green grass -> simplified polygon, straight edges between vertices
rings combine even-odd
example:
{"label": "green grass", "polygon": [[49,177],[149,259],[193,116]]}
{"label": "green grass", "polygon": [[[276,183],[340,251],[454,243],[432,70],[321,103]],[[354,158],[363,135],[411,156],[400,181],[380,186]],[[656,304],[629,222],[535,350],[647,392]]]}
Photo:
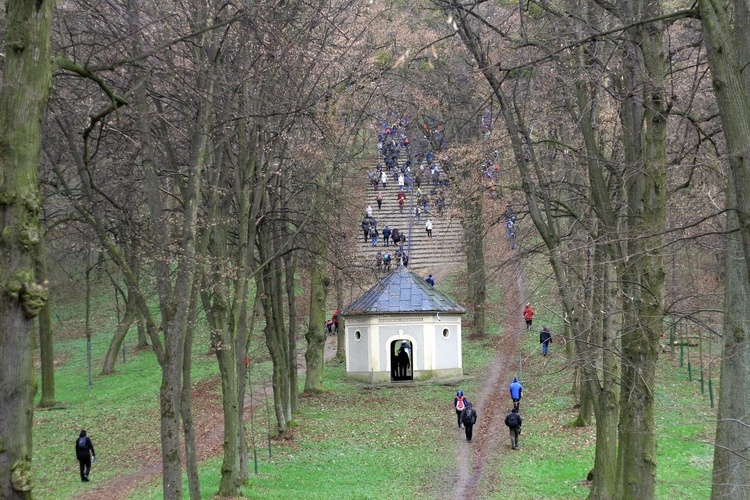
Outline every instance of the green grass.
{"label": "green grass", "polygon": [[[520,439],[520,451],[510,455],[501,453],[492,464],[503,487],[494,492],[491,488],[487,491],[487,497],[507,499],[564,499],[585,498],[589,491],[582,482],[593,465],[595,441],[595,430],[593,426],[588,428],[572,428],[567,425],[578,415],[571,392],[571,374],[560,343],[551,345],[551,356],[544,360],[539,353],[537,333],[529,333],[523,342],[524,368],[524,399],[522,405],[524,429]],[[656,419],[658,458],[656,498],[705,499],[710,498],[713,449],[708,443],[713,440],[715,411],[710,408],[708,396],[701,397],[699,381],[688,382],[687,369],[678,367],[675,359],[665,353],[660,358],[657,370]]]}
{"label": "green grass", "polygon": [[[325,375],[326,394],[300,398],[300,409],[287,439],[271,439],[269,459],[268,436],[274,434],[274,422],[269,422],[263,408],[246,425],[250,445],[254,440],[258,471],[255,475],[252,450],[249,479],[243,493],[250,498],[397,498],[444,498],[451,490],[459,448],[452,399],[459,386],[419,385],[408,387],[371,389],[346,382],[344,364],[328,363]],[[56,354],[64,361],[57,369],[57,399],[63,402],[64,409],[35,412],[34,467],[37,499],[74,498],[82,491],[141,468],[143,461],[159,460],[158,390],[161,372],[152,352],[133,354],[134,334],[126,341],[127,362],[112,377],[95,376],[91,393],[86,388],[85,339],[63,340],[56,344]],[[508,450],[507,428],[498,429],[503,445],[490,457],[482,497],[508,499],[583,499],[589,491],[581,482],[593,464],[594,428],[569,428],[577,413],[571,393],[571,372],[560,343],[553,344],[550,358],[540,357],[537,332],[524,334],[521,350],[525,396],[523,403],[524,429],[519,453]],[[712,448],[704,443],[713,439],[713,413],[697,382],[688,383],[686,368],[675,367],[675,359],[666,354],[661,357],[658,374],[657,403],[658,461],[657,498],[701,499],[710,497]],[[482,377],[492,360],[499,333],[475,340],[465,329],[463,347],[465,380],[459,385],[470,397],[480,389]],[[83,485],[77,480],[77,464],[73,455],[74,440],[80,428],[88,428],[98,452],[91,484]],[[207,356],[208,340],[200,334],[194,350],[195,382],[215,380],[217,370],[214,356]],[[102,312],[96,323],[102,326],[93,337],[94,373],[98,373],[114,326],[111,313]],[[221,456],[203,462],[200,467],[202,497],[210,499],[219,487]],[[270,367],[259,335],[255,335],[253,384],[269,380]],[[488,331],[497,332],[502,314],[502,293],[491,289],[492,305],[488,313]],[[143,485],[131,498],[161,498],[161,479]],[[535,301],[545,303],[546,287],[543,282],[535,286]],[[443,286],[460,286],[451,278]],[[76,320],[74,313],[64,322]],[[218,389],[210,389],[217,399]]]}

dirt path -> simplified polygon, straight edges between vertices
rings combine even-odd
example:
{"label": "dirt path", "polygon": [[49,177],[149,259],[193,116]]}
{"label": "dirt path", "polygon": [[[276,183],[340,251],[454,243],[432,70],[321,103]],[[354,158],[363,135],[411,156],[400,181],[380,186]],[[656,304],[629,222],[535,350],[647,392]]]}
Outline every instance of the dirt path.
{"label": "dirt path", "polygon": [[505,311],[502,321],[504,334],[496,348],[496,355],[477,395],[469,398],[477,409],[479,418],[475,427],[472,442],[467,442],[463,431],[459,435],[459,451],[456,462],[456,470],[452,498],[479,498],[482,492],[488,489],[482,486],[487,483],[491,486],[497,478],[484,469],[496,454],[505,455],[511,453],[508,434],[504,419],[510,407],[507,387],[515,372],[515,361],[513,356],[517,351],[520,334],[526,330],[521,313],[524,300],[524,286],[520,270],[514,265],[509,265],[502,271],[502,282],[511,285],[506,288],[505,301]]}
{"label": "dirt path", "polygon": [[[223,424],[221,398],[205,394],[214,388],[215,382],[211,383],[198,384],[193,395],[197,453],[199,462],[221,454],[223,442]],[[160,477],[162,473],[161,455],[158,448],[145,451],[142,458],[143,467],[138,471],[110,480],[91,490],[77,494],[76,498],[86,500],[127,500],[136,489]],[[261,407],[266,397],[273,393],[269,383],[254,387],[247,392],[244,402],[245,418],[249,418],[256,407]],[[335,357],[337,345],[337,337],[326,338],[325,358],[328,362]],[[304,374],[304,361],[298,362],[300,377]]]}

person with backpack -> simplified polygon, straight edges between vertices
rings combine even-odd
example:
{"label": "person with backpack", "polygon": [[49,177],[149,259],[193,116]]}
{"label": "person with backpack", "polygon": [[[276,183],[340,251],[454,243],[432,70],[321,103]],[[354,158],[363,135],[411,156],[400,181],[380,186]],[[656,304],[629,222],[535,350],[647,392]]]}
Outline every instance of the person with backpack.
{"label": "person with backpack", "polygon": [[432,286],[436,285],[435,284],[435,281],[432,275],[430,273],[426,279],[425,277],[425,281]]}
{"label": "person with backpack", "polygon": [[397,245],[400,241],[400,233],[398,229],[399,228],[394,228],[391,235],[391,239],[394,245]]}
{"label": "person with backpack", "polygon": [[505,417],[505,423],[509,428],[510,437],[511,441],[511,448],[517,451],[518,447],[518,439],[521,433],[522,417],[518,413],[516,408],[514,407],[509,414]]}
{"label": "person with backpack", "polygon": [[467,402],[461,418],[465,431],[466,438],[468,442],[471,442],[473,434],[473,427],[476,422],[477,418],[477,413],[473,406],[471,402]]}
{"label": "person with backpack", "polygon": [[390,254],[386,252],[383,256],[383,262],[384,270],[386,271],[390,271],[391,261],[391,256]]}
{"label": "person with backpack", "polygon": [[542,354],[546,357],[548,353],[548,348],[552,338],[552,335],[547,326],[544,326],[540,333],[540,339],[539,339],[542,349]]}
{"label": "person with backpack", "polygon": [[95,452],[92,441],[87,435],[86,430],[81,430],[78,438],[77,438],[75,447],[77,459],[79,463],[81,482],[90,482],[88,477],[90,473],[92,461],[92,456],[94,461],[96,460]]}
{"label": "person with backpack", "polygon": [[458,428],[463,430],[464,426],[462,420],[462,414],[467,405],[468,402],[461,390],[456,392],[456,396],[454,399],[454,406],[456,413]]}
{"label": "person with backpack", "polygon": [[519,411],[520,407],[520,399],[522,398],[522,394],[523,388],[521,384],[515,377],[509,387],[510,395],[513,402],[513,407],[515,411]]}
{"label": "person with backpack", "polygon": [[425,229],[428,237],[432,237],[433,224],[431,220],[432,219],[428,219],[425,225]]}
{"label": "person with backpack", "polygon": [[373,247],[377,247],[378,233],[377,229],[373,226],[371,226],[369,235],[371,239],[371,244]]}

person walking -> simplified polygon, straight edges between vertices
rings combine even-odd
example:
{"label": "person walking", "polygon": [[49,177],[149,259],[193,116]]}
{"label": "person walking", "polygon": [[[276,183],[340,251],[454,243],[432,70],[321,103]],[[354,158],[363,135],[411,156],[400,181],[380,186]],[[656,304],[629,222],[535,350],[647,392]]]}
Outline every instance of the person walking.
{"label": "person walking", "polygon": [[386,189],[387,185],[387,175],[385,171],[382,171],[380,180],[382,184],[383,189]]}
{"label": "person walking", "polygon": [[76,456],[79,463],[81,482],[89,482],[89,477],[93,457],[94,462],[96,458],[94,447],[92,442],[85,430],[81,430],[75,444]]}
{"label": "person walking", "polygon": [[432,286],[436,285],[435,284],[435,281],[432,275],[430,273],[426,279],[425,277],[425,281]]}
{"label": "person walking", "polygon": [[530,303],[527,303],[523,311],[523,316],[525,320],[527,328],[527,330],[531,330],[532,324],[534,313],[533,309],[531,308]]}
{"label": "person walking", "polygon": [[391,231],[387,224],[382,231],[382,234],[384,242],[384,246],[389,246],[389,240],[391,235]]}
{"label": "person walking", "polygon": [[461,417],[463,412],[466,407],[468,402],[461,390],[456,392],[456,396],[454,399],[454,406],[456,414],[458,427],[460,429],[464,428]]}
{"label": "person walking", "polygon": [[364,238],[364,242],[367,243],[369,234],[370,225],[369,220],[368,218],[364,218],[361,224],[361,227],[363,232]]}
{"label": "person walking", "polygon": [[505,423],[509,428],[510,437],[511,441],[511,448],[517,451],[518,447],[518,439],[521,433],[522,418],[518,412],[516,408],[513,408],[509,414],[505,417]]}
{"label": "person walking", "polygon": [[381,209],[382,205],[383,196],[381,191],[378,191],[375,198],[377,203],[378,209],[379,210]]}
{"label": "person walking", "polygon": [[543,356],[547,356],[548,352],[548,348],[551,341],[552,335],[547,326],[544,326],[541,331],[539,340],[541,345],[542,351]]}
{"label": "person walking", "polygon": [[521,384],[516,377],[514,378],[512,383],[509,386],[510,395],[513,403],[513,407],[515,411],[519,411],[520,407],[520,402],[522,395],[523,388]]}
{"label": "person walking", "polygon": [[432,237],[433,224],[431,220],[432,219],[428,219],[426,223],[425,227],[428,237]]}
{"label": "person walking", "polygon": [[371,239],[371,244],[373,247],[377,246],[378,234],[378,233],[377,229],[373,226],[371,226],[369,235]]}
{"label": "person walking", "polygon": [[373,217],[373,210],[371,206],[369,204],[366,208],[366,217],[371,218]]}
{"label": "person walking", "polygon": [[462,413],[462,422],[464,426],[466,438],[468,442],[472,442],[473,430],[473,426],[475,425],[477,418],[477,413],[473,406],[471,402],[467,402],[466,407]]}

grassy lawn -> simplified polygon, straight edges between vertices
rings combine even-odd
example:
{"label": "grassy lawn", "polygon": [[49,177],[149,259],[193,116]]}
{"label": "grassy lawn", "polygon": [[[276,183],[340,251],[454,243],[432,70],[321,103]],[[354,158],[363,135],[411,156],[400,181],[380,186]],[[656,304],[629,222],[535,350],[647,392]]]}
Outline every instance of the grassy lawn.
{"label": "grassy lawn", "polygon": [[[300,410],[286,439],[269,439],[275,429],[262,408],[246,426],[250,443],[257,455],[257,475],[251,449],[250,478],[244,494],[250,498],[444,498],[450,494],[459,450],[452,399],[458,386],[424,385],[372,389],[346,382],[344,364],[328,363],[325,375],[326,394],[300,398]],[[92,391],[86,389],[86,341],[68,332],[56,343],[57,371],[57,397],[63,409],[35,412],[34,451],[35,495],[43,499],[74,498],[82,491],[138,469],[145,463],[159,458],[158,390],[161,372],[152,352],[133,353],[135,333],[125,341],[127,360],[113,377],[94,376]],[[589,492],[582,482],[593,463],[594,428],[575,429],[567,425],[576,415],[571,389],[571,372],[560,343],[552,344],[551,356],[544,360],[539,353],[538,330],[545,318],[543,311],[533,333],[515,332],[524,336],[519,357],[513,360],[515,370],[522,359],[525,396],[522,407],[524,423],[520,452],[509,451],[507,437],[488,463],[495,477],[485,482],[482,497],[507,499],[584,498]],[[658,468],[657,498],[709,499],[713,448],[704,443],[713,439],[713,412],[697,381],[687,382],[687,368],[678,368],[678,358],[665,353],[659,360],[657,396]],[[470,330],[464,330],[464,372],[469,378],[459,386],[469,394],[477,394],[482,376],[493,359],[493,346],[497,344],[499,332],[482,339],[470,339]],[[94,441],[98,457],[90,484],[84,486],[78,479],[73,447],[79,428],[86,428]],[[194,351],[194,377],[197,385],[215,380],[217,371],[215,357],[207,355],[207,338],[198,337]],[[105,312],[97,320],[92,346],[95,371],[97,375],[115,323]],[[218,490],[221,456],[202,463],[200,471],[203,497],[208,499]],[[260,342],[262,338],[256,334],[255,358],[259,360],[253,375],[253,384],[268,380],[269,365]],[[492,333],[499,330],[497,309],[502,307],[502,296],[497,287],[489,291],[496,308],[488,313]],[[161,480],[146,484],[130,498],[161,498]],[[80,311],[60,320],[67,325],[80,317]],[[505,427],[496,431],[506,436]]]}
{"label": "grassy lawn", "polygon": [[[546,360],[540,354],[537,333],[529,333],[523,345],[524,368],[523,433],[520,438],[520,451],[513,453],[508,449],[501,451],[493,464],[502,487],[488,485],[488,497],[508,499],[561,499],[586,498],[589,489],[583,485],[583,479],[594,464],[595,428],[572,428],[567,425],[578,415],[571,392],[571,373],[559,342],[551,346],[551,354]],[[657,374],[658,385],[656,391],[657,406],[656,413],[658,460],[656,498],[705,499],[710,498],[713,447],[706,443],[713,441],[715,411],[710,408],[708,396],[701,396],[699,382],[688,382],[687,368],[679,368],[679,359],[665,353],[660,358]],[[504,442],[509,449],[509,439]]]}

